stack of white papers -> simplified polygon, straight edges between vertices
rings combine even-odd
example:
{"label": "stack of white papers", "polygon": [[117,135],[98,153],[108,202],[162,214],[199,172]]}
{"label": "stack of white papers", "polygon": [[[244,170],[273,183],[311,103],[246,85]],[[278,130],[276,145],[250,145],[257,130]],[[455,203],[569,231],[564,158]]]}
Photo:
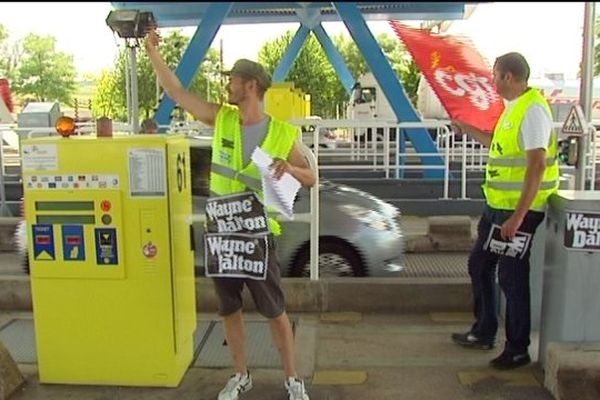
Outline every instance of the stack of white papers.
{"label": "stack of white papers", "polygon": [[294,200],[301,185],[299,181],[290,174],[286,172],[278,181],[273,178],[273,172],[270,167],[274,160],[266,152],[259,147],[256,147],[251,157],[252,161],[256,164],[261,174],[265,205],[274,208],[289,219],[293,219],[293,208]]}

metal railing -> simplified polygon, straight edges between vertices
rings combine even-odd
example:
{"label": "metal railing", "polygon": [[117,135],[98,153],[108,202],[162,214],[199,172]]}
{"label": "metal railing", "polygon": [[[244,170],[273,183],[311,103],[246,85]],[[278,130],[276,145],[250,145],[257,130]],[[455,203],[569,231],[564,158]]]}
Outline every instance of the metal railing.
{"label": "metal railing", "polygon": [[[460,163],[455,172],[460,171],[460,196],[455,199],[467,199],[467,179],[470,173],[484,171],[488,151],[484,146],[464,135],[460,138],[449,129],[449,121],[404,122],[400,123],[389,120],[326,120],[306,119],[289,121],[298,126],[311,125],[315,127],[312,136],[313,150],[319,170],[360,170],[383,171],[385,179],[404,177],[405,171],[423,171],[427,169],[444,169],[442,199],[450,199],[449,190],[450,181],[454,179],[451,173],[451,163]],[[591,190],[595,190],[595,181],[597,165],[600,161],[600,141],[599,134],[590,123],[588,154],[585,161],[586,176]],[[405,129],[424,128],[433,133],[438,153],[418,153],[406,140]],[[54,128],[19,128],[14,124],[2,124],[0,128],[0,139],[5,131],[13,131],[18,133],[21,138],[56,135]],[[171,132],[207,136],[212,134],[212,128],[196,122],[164,126]],[[10,213],[6,205],[6,178],[13,176],[6,173],[7,159],[3,148],[0,152],[0,215],[6,215]],[[335,149],[325,149],[320,147],[320,127],[335,131],[339,139]],[[444,162],[439,165],[422,165],[413,161],[426,156],[441,156]],[[94,122],[77,124],[77,133],[83,135],[92,134],[96,131]],[[113,131],[128,134],[132,132],[131,126],[125,123],[113,122]],[[335,165],[320,162],[322,157],[341,160]],[[562,165],[560,170],[569,174],[575,173],[575,167]],[[563,123],[555,122],[552,126],[559,131]],[[394,140],[390,140],[392,130],[396,130]]]}
{"label": "metal railing", "polygon": [[[460,196],[456,199],[467,200],[467,177],[470,172],[484,172],[489,150],[484,146],[466,135],[458,136],[449,129],[450,121],[432,121],[404,123],[382,120],[318,120],[312,119],[300,120],[290,120],[296,126],[309,125],[315,126],[313,134],[313,143],[319,143],[319,128],[335,129],[338,133],[344,131],[346,138],[340,142],[348,146],[325,150],[314,145],[314,151],[320,170],[360,170],[383,171],[386,179],[390,179],[392,172],[395,179],[405,176],[403,172],[409,170],[423,171],[427,169],[444,169],[443,199],[449,199],[449,185],[451,177],[450,162],[458,162],[460,166]],[[435,142],[438,153],[419,153],[406,143],[404,129],[423,128],[435,131]],[[596,167],[600,160],[600,145],[599,134],[591,123],[588,137],[590,142],[585,162],[586,176],[590,183],[590,190],[595,190]],[[410,158],[434,156],[443,156],[444,163],[440,165],[423,165],[405,163]],[[326,165],[320,161],[321,156],[349,158],[348,164]],[[561,172],[574,173],[576,167],[561,165]],[[396,141],[390,141],[390,129],[396,129]],[[560,131],[563,122],[553,122],[553,128]],[[366,164],[358,164],[354,162],[363,160],[372,162]],[[394,149],[391,156],[396,158],[391,163],[390,149]],[[383,137],[377,137],[377,131],[382,132]],[[366,131],[370,131],[371,135],[367,138]],[[355,135],[358,130],[363,133]]]}

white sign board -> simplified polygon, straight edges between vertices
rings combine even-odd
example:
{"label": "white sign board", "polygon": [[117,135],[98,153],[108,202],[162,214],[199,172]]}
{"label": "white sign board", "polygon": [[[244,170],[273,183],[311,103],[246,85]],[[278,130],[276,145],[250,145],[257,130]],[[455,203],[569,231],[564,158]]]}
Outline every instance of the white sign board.
{"label": "white sign board", "polygon": [[579,104],[574,104],[570,110],[561,129],[563,134],[574,135],[583,135],[587,130],[587,122],[584,115],[582,108]]}

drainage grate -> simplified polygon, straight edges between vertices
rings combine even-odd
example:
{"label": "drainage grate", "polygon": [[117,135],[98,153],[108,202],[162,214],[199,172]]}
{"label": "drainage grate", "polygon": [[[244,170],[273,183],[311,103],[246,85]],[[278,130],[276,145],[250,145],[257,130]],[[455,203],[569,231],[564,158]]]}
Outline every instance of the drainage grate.
{"label": "drainage grate", "polygon": [[435,252],[437,253],[406,253],[402,262],[404,268],[399,275],[401,277],[423,277],[446,278],[469,278],[467,264],[469,253]]}
{"label": "drainage grate", "polygon": [[14,319],[0,330],[0,339],[16,363],[31,363],[33,364],[37,362],[37,356],[34,329],[34,322],[30,319]]}
{"label": "drainage grate", "polygon": [[[272,340],[270,326],[268,321],[245,321],[247,358],[249,367],[256,368],[281,368],[281,363],[279,354]],[[204,342],[193,365],[196,367],[215,368],[222,368],[231,367],[233,362],[224,336],[224,332],[222,322],[213,321],[215,326],[208,332],[208,336]],[[296,322],[291,320],[293,332],[295,332]]]}

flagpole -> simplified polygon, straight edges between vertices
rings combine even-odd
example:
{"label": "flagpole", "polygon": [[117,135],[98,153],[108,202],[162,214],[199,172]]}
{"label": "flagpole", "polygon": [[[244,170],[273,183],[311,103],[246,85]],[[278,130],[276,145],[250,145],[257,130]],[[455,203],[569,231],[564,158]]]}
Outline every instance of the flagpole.
{"label": "flagpole", "polygon": [[[591,121],[592,101],[593,84],[594,24],[595,4],[592,2],[585,2],[583,38],[581,71],[580,86],[580,104],[584,113],[587,122]],[[591,133],[587,130],[579,139],[576,173],[576,190],[585,190],[586,178],[586,168],[587,164],[586,159],[588,151],[588,143],[589,145],[588,135]],[[596,179],[593,175],[590,179]]]}

